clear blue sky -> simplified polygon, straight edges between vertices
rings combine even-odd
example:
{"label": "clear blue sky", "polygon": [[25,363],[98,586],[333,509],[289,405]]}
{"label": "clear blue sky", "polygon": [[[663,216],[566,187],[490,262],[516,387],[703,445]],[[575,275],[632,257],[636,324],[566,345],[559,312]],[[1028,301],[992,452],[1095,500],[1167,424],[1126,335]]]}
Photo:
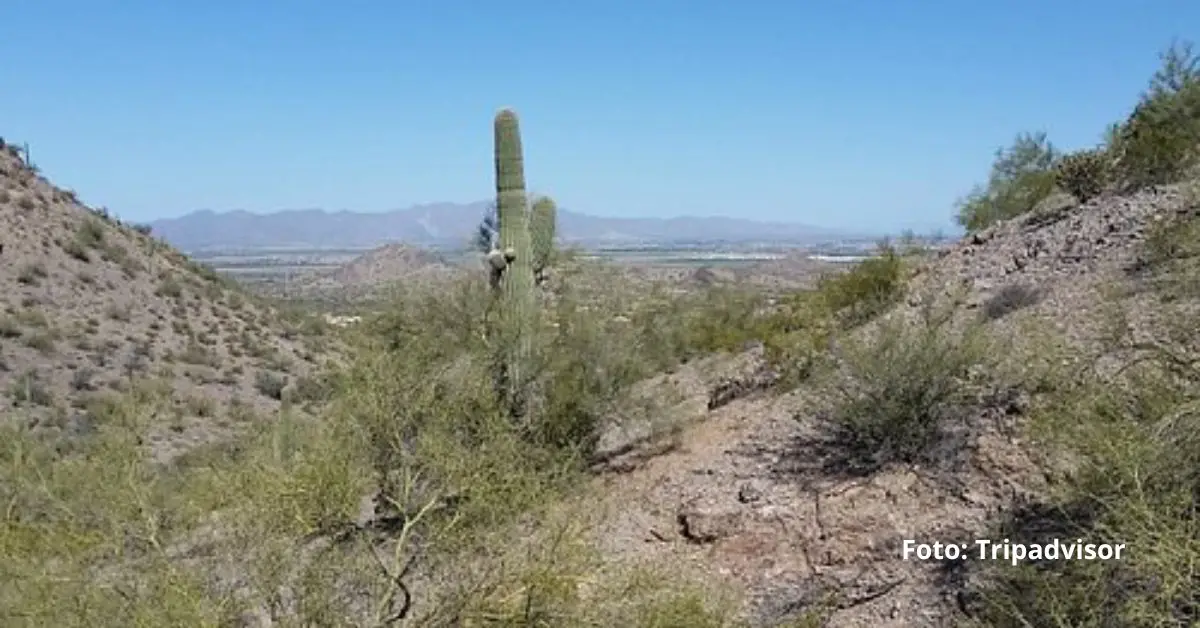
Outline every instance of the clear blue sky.
{"label": "clear blue sky", "polygon": [[1094,144],[1106,124],[1125,114],[1158,64],[1157,53],[1175,37],[1200,40],[1200,3],[1195,0],[1032,0],[644,1],[268,0],[6,0],[0,7],[0,136],[30,143],[35,161],[59,184],[77,189],[84,200],[140,221],[202,209],[267,211],[312,207],[374,211],[436,201],[475,201],[492,195],[491,120],[499,106],[515,106],[522,119],[529,185],[577,211],[614,216],[731,215],[877,230],[950,225],[954,200],[985,176],[994,150],[1019,131],[1043,129],[1064,149]]}

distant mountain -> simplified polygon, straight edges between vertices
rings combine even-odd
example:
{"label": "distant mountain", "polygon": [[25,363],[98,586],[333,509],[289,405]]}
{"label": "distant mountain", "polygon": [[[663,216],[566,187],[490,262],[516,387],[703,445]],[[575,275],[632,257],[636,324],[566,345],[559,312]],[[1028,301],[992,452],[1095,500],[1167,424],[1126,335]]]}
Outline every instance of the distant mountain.
{"label": "distant mountain", "polygon": [[[239,210],[219,213],[208,210],[194,212],[178,218],[158,220],[151,223],[153,232],[184,251],[224,249],[272,249],[295,248],[367,249],[393,242],[399,242],[440,248],[461,247],[470,241],[487,209],[487,201],[466,204],[442,203],[420,205],[405,209],[374,213],[344,211],[290,210],[266,214],[257,214]],[[560,239],[585,246],[675,244],[693,242],[780,242],[806,244],[856,236],[802,224],[761,222],[723,217],[617,218],[593,216],[560,209],[558,221]]]}

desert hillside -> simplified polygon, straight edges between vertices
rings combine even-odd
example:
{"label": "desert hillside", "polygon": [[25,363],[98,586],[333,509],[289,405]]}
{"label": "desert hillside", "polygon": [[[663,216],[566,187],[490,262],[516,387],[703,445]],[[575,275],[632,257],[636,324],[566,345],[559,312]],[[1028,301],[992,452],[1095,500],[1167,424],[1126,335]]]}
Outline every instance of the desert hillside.
{"label": "desert hillside", "polygon": [[436,252],[408,244],[394,243],[376,248],[363,254],[341,266],[330,270],[310,273],[295,279],[289,289],[293,294],[306,298],[347,300],[354,301],[386,297],[389,289],[401,284],[427,284],[447,281],[462,269],[450,263]]}
{"label": "desert hillside", "polygon": [[0,414],[25,420],[68,437],[93,431],[105,393],[130,391],[140,380],[151,380],[168,389],[173,403],[152,434],[158,456],[168,456],[187,445],[228,436],[237,417],[278,410],[284,395],[315,386],[310,378],[324,364],[327,341],[320,324],[298,316],[287,322],[227,280],[194,263],[138,226],[121,224],[101,210],[83,206],[72,192],[57,187],[26,165],[13,146],[0,146],[0,286],[0,334],[3,348],[0,358]]}
{"label": "desert hillside", "polygon": [[[606,461],[588,499],[600,500],[594,541],[619,560],[689,571],[698,580],[731,582],[751,599],[755,625],[781,625],[801,609],[826,608],[821,617],[832,626],[951,625],[981,617],[987,601],[972,584],[984,565],[897,560],[904,538],[973,543],[1009,517],[1005,534],[1015,539],[1042,539],[1055,526],[1077,527],[1037,508],[1056,488],[1048,484],[1049,454],[1024,429],[1053,403],[1043,378],[1063,378],[1104,356],[1119,367],[1133,358],[1118,351],[1115,342],[1174,347],[1186,352],[1164,318],[1163,297],[1187,311],[1200,304],[1194,278],[1174,277],[1190,285],[1186,304],[1151,287],[1157,278],[1148,266],[1167,231],[1200,223],[1200,182],[1083,202],[1060,198],[1055,206],[985,229],[915,268],[893,309],[842,341],[847,345],[829,374],[783,394],[763,394],[779,377],[759,348],[732,360],[707,360],[646,383],[657,397],[675,399],[676,419],[695,427],[627,449],[619,438],[612,447],[622,455]],[[904,453],[899,433],[855,442],[837,421],[869,421],[888,412],[920,412],[914,419],[946,421],[926,450]],[[966,361],[977,373],[939,398],[888,399],[912,386],[945,386]],[[846,391],[864,390],[877,406],[846,409]],[[874,348],[880,334],[895,347],[885,352]],[[1176,326],[1195,317],[1172,313]],[[873,450],[884,443],[900,451]]]}
{"label": "desert hillside", "polygon": [[[665,277],[554,250],[555,206],[547,197],[528,203],[520,122],[508,108],[493,119],[499,238],[484,267],[408,284],[336,337],[310,317],[286,317],[142,232],[79,204],[6,149],[0,155],[0,222],[6,307],[0,337],[0,504],[0,626],[240,626],[766,628],[953,626],[1193,626],[1200,623],[1200,337],[1200,59],[1174,47],[1148,89],[1098,146],[1063,153],[1042,134],[1021,134],[997,155],[987,179],[956,206],[965,237],[941,252],[881,244],[876,255],[836,270],[791,259],[750,270],[708,269]],[[380,276],[443,265],[399,245],[378,251],[336,273],[331,281],[375,285]]]}

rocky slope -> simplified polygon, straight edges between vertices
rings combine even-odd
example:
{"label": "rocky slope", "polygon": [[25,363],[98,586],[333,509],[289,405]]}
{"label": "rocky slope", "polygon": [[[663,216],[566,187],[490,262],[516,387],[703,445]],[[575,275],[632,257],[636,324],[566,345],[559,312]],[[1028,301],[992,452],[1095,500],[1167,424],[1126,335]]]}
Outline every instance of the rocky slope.
{"label": "rocky slope", "polygon": [[386,296],[387,290],[397,284],[418,283],[424,285],[445,280],[464,270],[446,261],[436,253],[419,247],[400,243],[393,243],[372,250],[333,270],[309,274],[296,280],[290,289],[298,295],[308,298],[329,298],[354,300]]}
{"label": "rocky slope", "polygon": [[911,317],[936,301],[954,309],[950,324],[982,320],[1004,348],[1001,371],[970,386],[971,398],[962,408],[955,452],[935,467],[891,464],[871,473],[850,473],[821,427],[835,389],[828,381],[812,381],[783,396],[753,395],[718,405],[711,402],[718,389],[740,379],[750,391],[766,367],[756,351],[741,356],[732,376],[719,376],[730,364],[698,363],[649,383],[658,393],[682,399],[675,410],[693,424],[669,441],[650,444],[611,464],[586,498],[600,504],[594,540],[615,560],[664,566],[715,582],[728,583],[746,595],[746,613],[755,625],[772,626],[815,612],[834,626],[950,626],[969,619],[977,604],[965,586],[970,577],[961,564],[900,560],[902,540],[972,542],[987,537],[987,526],[998,514],[1044,491],[1043,465],[1018,429],[1035,400],[1029,381],[1038,365],[1057,362],[1053,337],[1081,356],[1107,343],[1110,329],[1102,303],[1122,302],[1135,333],[1153,334],[1154,302],[1138,289],[1146,242],[1159,222],[1180,214],[1200,215],[1200,194],[1187,186],[1148,191],[1131,197],[1105,197],[1083,205],[1060,198],[1035,213],[967,238],[921,268],[910,284],[908,297],[887,318]]}
{"label": "rocky slope", "polygon": [[140,229],[114,221],[102,211],[83,206],[71,191],[58,188],[27,166],[12,147],[0,147],[0,403],[0,416],[13,417],[62,436],[86,432],[99,417],[96,400],[106,391],[128,389],[134,380],[149,377],[162,381],[175,403],[171,414],[155,419],[154,450],[164,459],[192,445],[232,434],[237,420],[214,417],[248,417],[252,412],[276,409],[288,393],[303,388],[322,361],[327,342],[320,326],[297,319],[284,323],[275,312]]}

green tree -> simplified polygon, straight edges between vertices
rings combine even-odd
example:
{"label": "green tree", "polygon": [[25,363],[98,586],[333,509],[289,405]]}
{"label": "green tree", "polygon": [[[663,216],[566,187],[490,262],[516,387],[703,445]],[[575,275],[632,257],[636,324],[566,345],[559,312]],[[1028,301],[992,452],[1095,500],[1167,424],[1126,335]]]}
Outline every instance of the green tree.
{"label": "green tree", "polygon": [[1133,112],[1117,132],[1111,147],[1117,158],[1121,186],[1128,190],[1176,181],[1186,177],[1200,159],[1200,60],[1190,43],[1175,42],[1160,55],[1161,64]]}
{"label": "green tree", "polygon": [[957,222],[969,232],[979,231],[999,221],[1009,219],[1030,211],[1041,201],[1052,193],[1055,185],[1052,167],[1061,154],[1049,141],[1044,132],[1018,134],[1011,147],[998,149],[986,185],[978,185],[957,204]]}

